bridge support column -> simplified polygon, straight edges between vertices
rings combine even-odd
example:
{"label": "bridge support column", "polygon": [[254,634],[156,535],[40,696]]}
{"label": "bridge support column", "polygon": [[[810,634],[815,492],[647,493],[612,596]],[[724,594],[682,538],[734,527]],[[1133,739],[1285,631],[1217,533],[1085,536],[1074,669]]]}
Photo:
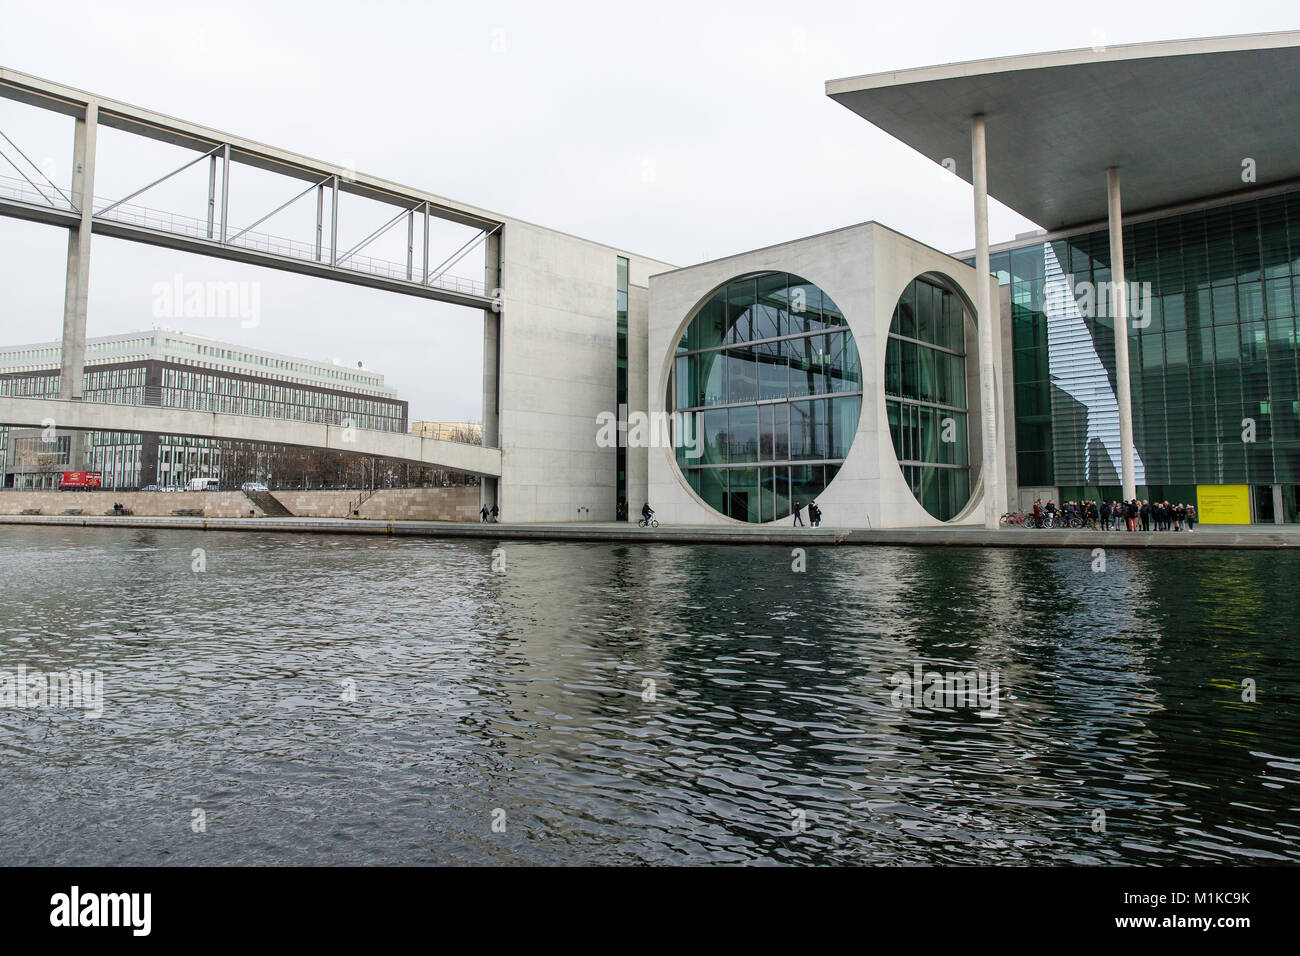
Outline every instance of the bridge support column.
{"label": "bridge support column", "polygon": [[91,101],[86,108],[85,115],[75,119],[72,189],[72,200],[81,215],[78,225],[69,229],[61,360],[60,398],[79,400],[83,397],[83,384],[86,343],[89,277],[94,196],[94,174],[97,128],[97,104]]}
{"label": "bridge support column", "polygon": [[[485,244],[485,260],[484,276],[485,292],[494,299],[494,308],[483,312],[483,395],[482,404],[483,426],[483,443],[485,447],[500,447],[500,375],[502,322],[504,313],[504,293],[501,288],[501,230],[488,235]],[[481,502],[490,509],[500,503],[500,479],[484,477],[481,483]]]}
{"label": "bridge support column", "polygon": [[501,235],[499,231],[487,237],[485,244],[485,263],[484,280],[486,293],[494,299],[494,309],[484,311],[483,388],[483,444],[488,447],[500,447],[499,425],[500,397],[499,393],[501,325],[504,312],[504,294],[501,288]]}

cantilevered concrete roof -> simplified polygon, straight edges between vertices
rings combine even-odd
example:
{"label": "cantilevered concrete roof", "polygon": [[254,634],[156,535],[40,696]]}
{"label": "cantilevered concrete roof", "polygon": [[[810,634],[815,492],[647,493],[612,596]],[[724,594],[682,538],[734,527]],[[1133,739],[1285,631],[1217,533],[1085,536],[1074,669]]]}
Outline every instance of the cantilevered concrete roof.
{"label": "cantilevered concrete roof", "polygon": [[827,95],[934,161],[955,160],[957,175],[971,181],[970,119],[976,113],[986,114],[989,195],[1050,231],[1106,218],[1106,166],[1120,166],[1125,213],[1148,210],[1251,188],[1242,179],[1242,160],[1255,159],[1258,185],[1300,178],[1300,31],[1239,36],[1139,44],[982,60],[833,80],[826,84]]}

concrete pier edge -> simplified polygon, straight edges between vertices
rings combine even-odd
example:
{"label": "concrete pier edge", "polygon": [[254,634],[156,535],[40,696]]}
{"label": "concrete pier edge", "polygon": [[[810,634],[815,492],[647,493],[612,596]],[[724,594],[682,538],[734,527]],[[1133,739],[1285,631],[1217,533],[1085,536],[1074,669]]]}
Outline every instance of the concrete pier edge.
{"label": "concrete pier edge", "polygon": [[1190,532],[1128,532],[1122,531],[987,529],[980,527],[869,529],[859,528],[792,528],[713,526],[662,526],[656,529],[641,529],[632,524],[614,522],[509,524],[344,518],[206,518],[196,517],[0,515],[0,525],[145,528],[175,530],[343,534],[460,538],[676,544],[819,546],[852,545],[862,546],[959,547],[1159,549],[1280,550],[1300,547],[1300,530],[1262,530],[1224,530],[1222,526],[1211,526]]}

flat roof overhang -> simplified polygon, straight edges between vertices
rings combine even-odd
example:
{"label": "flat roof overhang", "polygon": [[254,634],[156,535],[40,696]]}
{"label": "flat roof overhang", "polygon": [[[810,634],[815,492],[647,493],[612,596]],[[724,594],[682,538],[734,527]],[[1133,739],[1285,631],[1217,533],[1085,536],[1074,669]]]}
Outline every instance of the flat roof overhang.
{"label": "flat roof overhang", "polygon": [[1300,30],[1288,32],[1139,44],[982,60],[827,81],[826,95],[937,163],[953,159],[957,176],[972,181],[971,116],[985,114],[989,195],[1049,231],[1107,219],[1106,167],[1120,166],[1125,213],[1152,210],[1243,190],[1243,159],[1254,159],[1258,185],[1300,179]]}

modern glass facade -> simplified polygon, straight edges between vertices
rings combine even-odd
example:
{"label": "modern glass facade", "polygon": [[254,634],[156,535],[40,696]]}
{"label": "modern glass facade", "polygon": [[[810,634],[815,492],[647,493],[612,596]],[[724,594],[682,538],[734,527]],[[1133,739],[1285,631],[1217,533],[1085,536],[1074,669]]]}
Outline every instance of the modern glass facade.
{"label": "modern glass facade", "polygon": [[[1297,392],[1297,315],[1300,311],[1300,190],[1170,215],[1124,227],[1130,324],[1129,340],[1136,474],[1140,497],[1186,497],[1200,485],[1249,485],[1256,520],[1271,520],[1280,497],[1283,518],[1295,521],[1300,490],[1300,396]],[[1001,284],[1011,286],[1018,478],[1020,486],[1059,486],[1063,497],[1095,497],[1118,488],[1120,468],[1112,311],[1106,295],[1111,278],[1108,234],[1102,228],[998,252],[990,260]]]}
{"label": "modern glass facade", "polygon": [[736,279],[715,292],[692,318],[678,345],[669,396],[673,410],[681,413],[686,435],[695,437],[698,456],[692,456],[691,442],[675,437],[677,462],[692,489],[716,511],[742,521],[763,522],[790,516],[793,500],[805,504],[819,496],[840,469],[857,429],[862,395],[862,372],[856,346],[841,310],[820,288],[797,276],[775,271]]}
{"label": "modern glass facade", "polygon": [[938,280],[925,276],[914,279],[902,293],[892,316],[885,357],[884,384],[887,417],[896,456],[913,495],[931,515],[946,522],[961,512],[970,498],[970,472],[965,334],[965,311],[960,298]]}

